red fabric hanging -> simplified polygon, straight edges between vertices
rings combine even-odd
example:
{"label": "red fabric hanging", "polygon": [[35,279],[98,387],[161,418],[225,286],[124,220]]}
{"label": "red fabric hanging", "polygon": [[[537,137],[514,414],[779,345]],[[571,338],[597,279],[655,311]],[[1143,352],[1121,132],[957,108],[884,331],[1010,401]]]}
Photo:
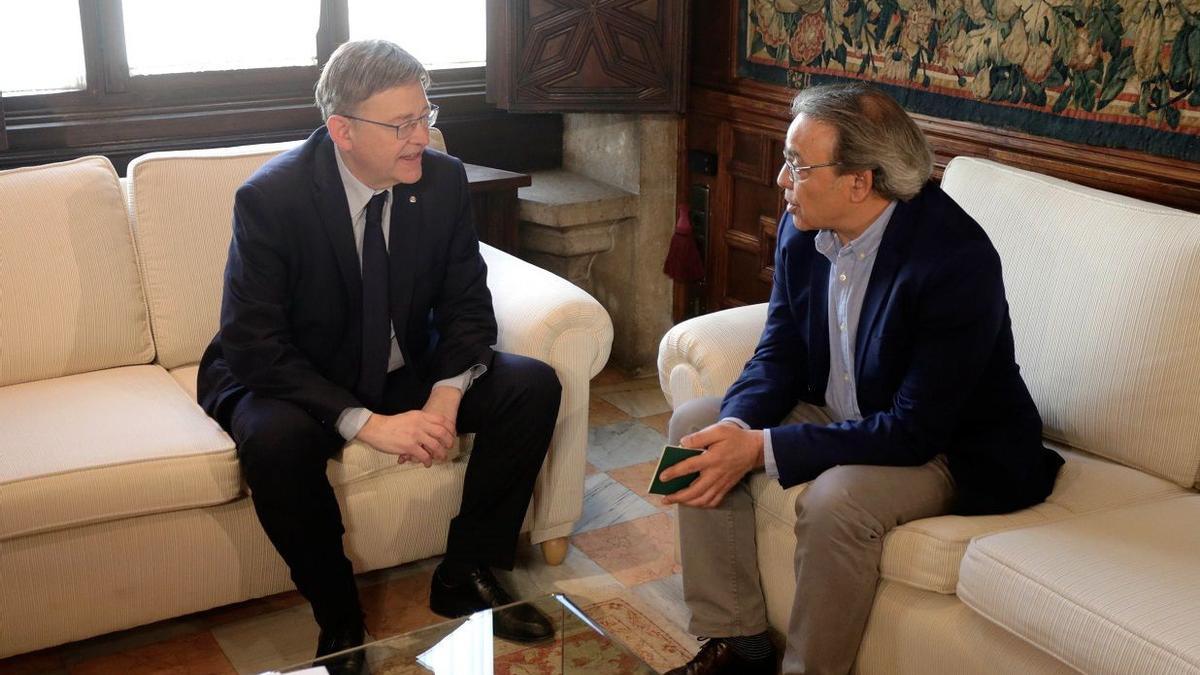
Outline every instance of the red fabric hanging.
{"label": "red fabric hanging", "polygon": [[676,281],[683,283],[697,282],[705,277],[704,263],[693,235],[693,230],[686,206],[680,205],[678,209],[678,217],[662,271]]}

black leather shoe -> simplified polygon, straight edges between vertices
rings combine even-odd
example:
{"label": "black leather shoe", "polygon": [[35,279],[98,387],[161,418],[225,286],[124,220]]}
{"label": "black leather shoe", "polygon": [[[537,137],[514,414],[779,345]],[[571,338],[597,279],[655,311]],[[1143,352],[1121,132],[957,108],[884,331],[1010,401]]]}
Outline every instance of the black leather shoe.
{"label": "black leather shoe", "polygon": [[[432,577],[430,597],[430,609],[443,617],[456,618],[487,609],[492,609],[513,603],[513,598],[503,589],[488,568],[476,567],[467,572],[456,574],[447,573],[444,565],[439,565]],[[532,606],[520,605],[493,612],[493,634],[500,638],[520,643],[538,643],[553,638],[555,631],[548,617]]]}
{"label": "black leather shoe", "polygon": [[713,638],[708,640],[692,660],[680,667],[668,671],[665,675],[774,675],[776,671],[776,660],[774,655],[751,661],[744,659],[733,651],[731,644],[723,638]]}
{"label": "black leather shoe", "polygon": [[[364,629],[362,625],[357,625],[328,630],[321,630],[318,640],[317,650],[314,659],[321,659],[329,655],[360,647],[364,642]],[[331,675],[371,675],[365,659],[365,650],[359,650],[334,657],[322,662]]]}

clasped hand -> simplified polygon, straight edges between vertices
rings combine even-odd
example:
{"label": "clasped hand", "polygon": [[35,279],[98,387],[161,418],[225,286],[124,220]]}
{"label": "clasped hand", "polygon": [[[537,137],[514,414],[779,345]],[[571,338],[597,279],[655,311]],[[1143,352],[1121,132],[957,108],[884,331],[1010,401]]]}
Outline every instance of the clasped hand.
{"label": "clasped hand", "polygon": [[747,430],[730,423],[717,423],[680,439],[681,447],[705,449],[704,453],[680,462],[662,472],[659,477],[665,481],[696,472],[700,474],[689,487],[663,498],[663,505],[677,503],[699,508],[713,508],[719,506],[725,496],[748,472],[763,466],[763,430]]}
{"label": "clasped hand", "polygon": [[402,464],[411,461],[419,462],[428,468],[435,462],[444,462],[457,436],[455,421],[461,392],[453,388],[436,387],[423,408],[394,415],[372,414],[358,434],[358,438],[383,452],[396,455],[398,463]]}

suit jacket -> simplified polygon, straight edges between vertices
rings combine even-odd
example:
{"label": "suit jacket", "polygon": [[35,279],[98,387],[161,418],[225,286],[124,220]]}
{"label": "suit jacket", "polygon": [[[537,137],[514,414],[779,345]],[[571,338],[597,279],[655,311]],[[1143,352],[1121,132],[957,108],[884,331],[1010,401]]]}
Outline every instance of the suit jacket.
{"label": "suit jacket", "polygon": [[[198,378],[198,398],[204,410],[218,420],[247,391],[297,404],[332,431],[343,409],[362,406],[353,393],[359,375],[362,347],[362,280],[347,201],[329,134],[321,127],[303,144],[267,162],[235,194],[232,237],[225,274],[219,330],[202,357]],[[467,182],[461,161],[427,148],[422,159],[422,178],[413,185],[394,185],[389,236],[389,297],[391,322],[406,364],[430,382],[460,374],[475,364],[490,365],[498,332],[473,222]]]}
{"label": "suit jacket", "polygon": [[775,275],[765,329],[753,356],[722,402],[721,416],[741,418],[753,428],[769,428],[781,484],[786,487],[811,480],[826,469],[842,464],[917,466],[944,452],[957,487],[956,513],[991,513],[1011,511],[1042,501],[1051,491],[1062,458],[1041,443],[1042,422],[1018,369],[999,256],[980,226],[932,182],[910,201],[898,203],[883,237],[866,291],[856,338],[854,367],[861,420],[828,425],[798,424],[776,427],[799,401],[823,406],[830,365],[827,295],[830,264],[814,247],[815,232],[800,232],[787,213],[779,223]]}

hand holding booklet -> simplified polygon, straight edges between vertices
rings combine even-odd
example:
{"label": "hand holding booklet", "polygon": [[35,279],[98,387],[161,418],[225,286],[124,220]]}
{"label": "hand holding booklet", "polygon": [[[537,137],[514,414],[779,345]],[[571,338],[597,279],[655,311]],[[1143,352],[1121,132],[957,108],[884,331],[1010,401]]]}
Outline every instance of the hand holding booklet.
{"label": "hand holding booklet", "polygon": [[686,448],[668,445],[664,447],[648,488],[649,494],[670,495],[689,486],[698,477],[699,473],[693,473],[680,476],[668,481],[662,481],[660,477],[662,472],[668,468],[686,459],[701,454],[703,450]]}

